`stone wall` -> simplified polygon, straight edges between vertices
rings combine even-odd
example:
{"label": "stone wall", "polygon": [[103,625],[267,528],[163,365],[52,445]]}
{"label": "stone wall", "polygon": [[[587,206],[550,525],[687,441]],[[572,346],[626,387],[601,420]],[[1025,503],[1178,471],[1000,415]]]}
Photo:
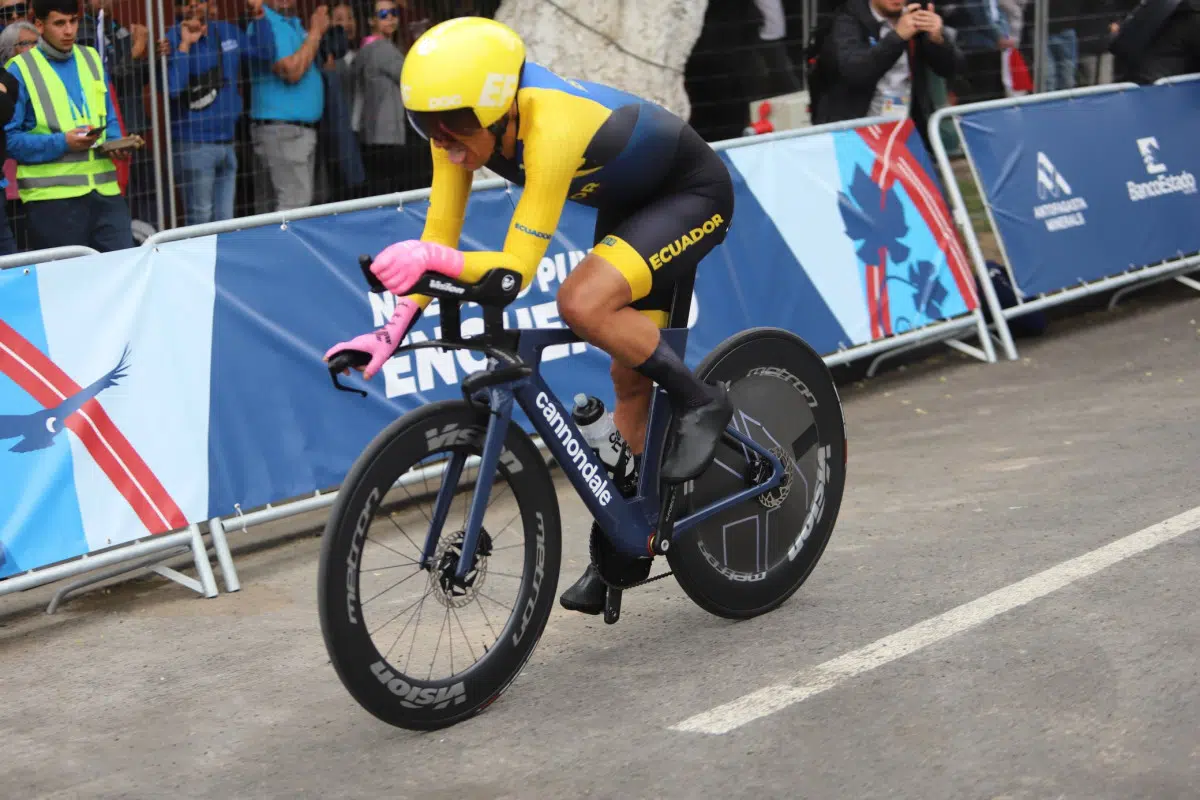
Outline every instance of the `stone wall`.
{"label": "stone wall", "polygon": [[684,88],[683,69],[700,33],[708,0],[512,0],[503,0],[495,17],[514,28],[525,39],[529,58],[566,77],[591,80],[611,85],[653,100],[688,120],[691,108]]}

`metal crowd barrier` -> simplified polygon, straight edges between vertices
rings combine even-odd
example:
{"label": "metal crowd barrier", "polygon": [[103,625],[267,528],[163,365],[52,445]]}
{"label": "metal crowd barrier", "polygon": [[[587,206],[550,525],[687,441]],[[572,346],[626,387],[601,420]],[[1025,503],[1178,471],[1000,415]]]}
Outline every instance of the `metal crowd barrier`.
{"label": "metal crowd barrier", "polygon": [[[52,614],[67,593],[122,573],[145,568],[188,586],[208,597],[215,597],[217,591],[200,524],[194,523],[182,530],[149,538],[0,580],[0,596],[117,564],[117,568],[76,581],[59,592],[47,610]],[[871,373],[885,357],[938,342],[980,359],[994,363],[995,355],[980,308],[971,313],[854,347],[845,347],[824,359],[832,366],[872,356]],[[402,209],[405,204],[428,198],[429,188],[170,229],[153,234],[139,247],[156,249],[164,243],[254,228],[277,225],[286,230],[290,222],[391,206]],[[338,492],[314,490],[311,496],[270,504],[245,512],[238,506],[235,515],[208,519],[208,532],[228,592],[238,592],[240,584],[227,541],[226,533],[326,508],[334,503]],[[852,121],[714,143],[714,150],[726,150],[776,139],[797,138],[891,122],[887,117]],[[190,548],[201,580],[197,583],[160,564]],[[88,249],[64,249],[23,254],[12,259],[24,264],[95,252]],[[442,466],[434,465],[421,474],[408,475],[400,483],[405,486],[440,473]],[[508,187],[507,182],[497,178],[476,181],[472,191]],[[980,335],[980,349],[959,340],[968,331]]]}
{"label": "metal crowd barrier", "polygon": [[[1019,302],[1010,308],[1002,308],[990,279],[978,236],[971,222],[964,198],[955,177],[946,148],[938,133],[940,123],[951,118],[962,141],[961,117],[972,112],[1036,104],[1071,98],[1136,90],[1141,87],[1133,83],[1118,83],[995,100],[942,108],[933,114],[928,123],[934,156],[950,194],[953,215],[961,230],[982,286],[1000,342],[1008,359],[1015,360],[1017,355],[1007,320],[1094,294],[1124,287],[1112,300],[1111,308],[1123,293],[1157,281],[1176,279],[1200,266],[1200,257],[1194,256],[1146,267],[1132,268],[1122,273]],[[963,152],[976,186],[982,188],[977,169],[968,147],[964,143]],[[981,199],[992,231],[998,231],[990,203],[981,191]],[[1004,265],[1010,266],[1002,237],[997,235],[997,243]],[[1163,80],[1158,83],[1175,83],[1198,79],[1200,74]],[[1200,290],[1200,284],[1185,278],[1182,282]]]}

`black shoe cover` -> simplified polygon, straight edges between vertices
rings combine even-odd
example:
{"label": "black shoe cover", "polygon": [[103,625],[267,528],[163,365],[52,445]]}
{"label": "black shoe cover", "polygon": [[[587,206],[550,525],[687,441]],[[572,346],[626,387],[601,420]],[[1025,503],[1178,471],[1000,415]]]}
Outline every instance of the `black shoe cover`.
{"label": "black shoe cover", "polygon": [[589,563],[588,567],[580,578],[560,596],[560,604],[566,609],[592,615],[597,615],[603,612],[607,595],[607,587],[593,564]]}
{"label": "black shoe cover", "polygon": [[710,464],[714,456],[717,443],[732,417],[733,407],[723,386],[711,386],[714,396],[713,402],[677,414],[674,435],[668,443],[662,466],[661,477],[669,483],[681,483],[698,477]]}

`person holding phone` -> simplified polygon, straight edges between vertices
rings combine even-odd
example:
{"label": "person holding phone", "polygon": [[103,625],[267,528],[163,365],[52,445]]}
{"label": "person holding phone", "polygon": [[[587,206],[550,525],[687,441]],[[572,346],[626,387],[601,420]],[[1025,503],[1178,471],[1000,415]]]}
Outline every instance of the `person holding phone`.
{"label": "person holding phone", "polygon": [[927,121],[935,109],[930,82],[930,72],[948,81],[957,75],[963,64],[963,56],[945,31],[943,20],[931,3],[911,3],[904,0],[847,0],[835,14],[825,51],[832,65],[831,80],[812,119],[816,124],[870,117],[912,118],[919,134],[928,147]]}
{"label": "person holding phone", "polygon": [[80,19],[76,0],[33,0],[34,23],[42,37],[37,46],[14,58],[6,68],[19,84],[13,117],[5,127],[9,153],[17,162],[18,192],[26,213],[31,245],[35,249],[81,244],[102,252],[133,247],[130,212],[118,184],[114,158],[126,158],[144,144],[140,137],[123,137],[98,52],[94,48],[75,43]]}

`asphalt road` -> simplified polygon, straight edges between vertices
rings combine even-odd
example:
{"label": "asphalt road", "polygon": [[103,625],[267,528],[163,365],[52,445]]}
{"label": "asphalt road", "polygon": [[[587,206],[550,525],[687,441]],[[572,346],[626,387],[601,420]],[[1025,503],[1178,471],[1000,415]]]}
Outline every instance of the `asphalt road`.
{"label": "asphalt road", "polygon": [[[52,618],[40,613],[48,588],[0,600],[0,795],[13,798],[308,797],[514,798],[519,797],[1176,798],[1200,796],[1200,615],[1195,598],[1200,550],[1200,516],[1159,524],[1200,506],[1196,401],[1200,378],[1200,300],[1166,287],[1117,309],[1058,325],[1047,339],[1021,343],[1022,361],[987,366],[947,353],[843,391],[850,437],[849,480],[839,524],[823,559],[806,585],[783,608],[758,619],[734,623],[705,614],[669,579],[626,594],[622,622],[613,626],[557,608],[528,668],[484,715],[449,730],[419,735],[380,724],[352,701],[327,663],[315,609],[316,538],[304,537],[238,557],[243,591],[206,601],[155,576],[78,596]],[[573,494],[560,492],[565,524],[562,590],[583,569],[587,520]],[[735,724],[725,733],[701,732],[696,719]]]}

